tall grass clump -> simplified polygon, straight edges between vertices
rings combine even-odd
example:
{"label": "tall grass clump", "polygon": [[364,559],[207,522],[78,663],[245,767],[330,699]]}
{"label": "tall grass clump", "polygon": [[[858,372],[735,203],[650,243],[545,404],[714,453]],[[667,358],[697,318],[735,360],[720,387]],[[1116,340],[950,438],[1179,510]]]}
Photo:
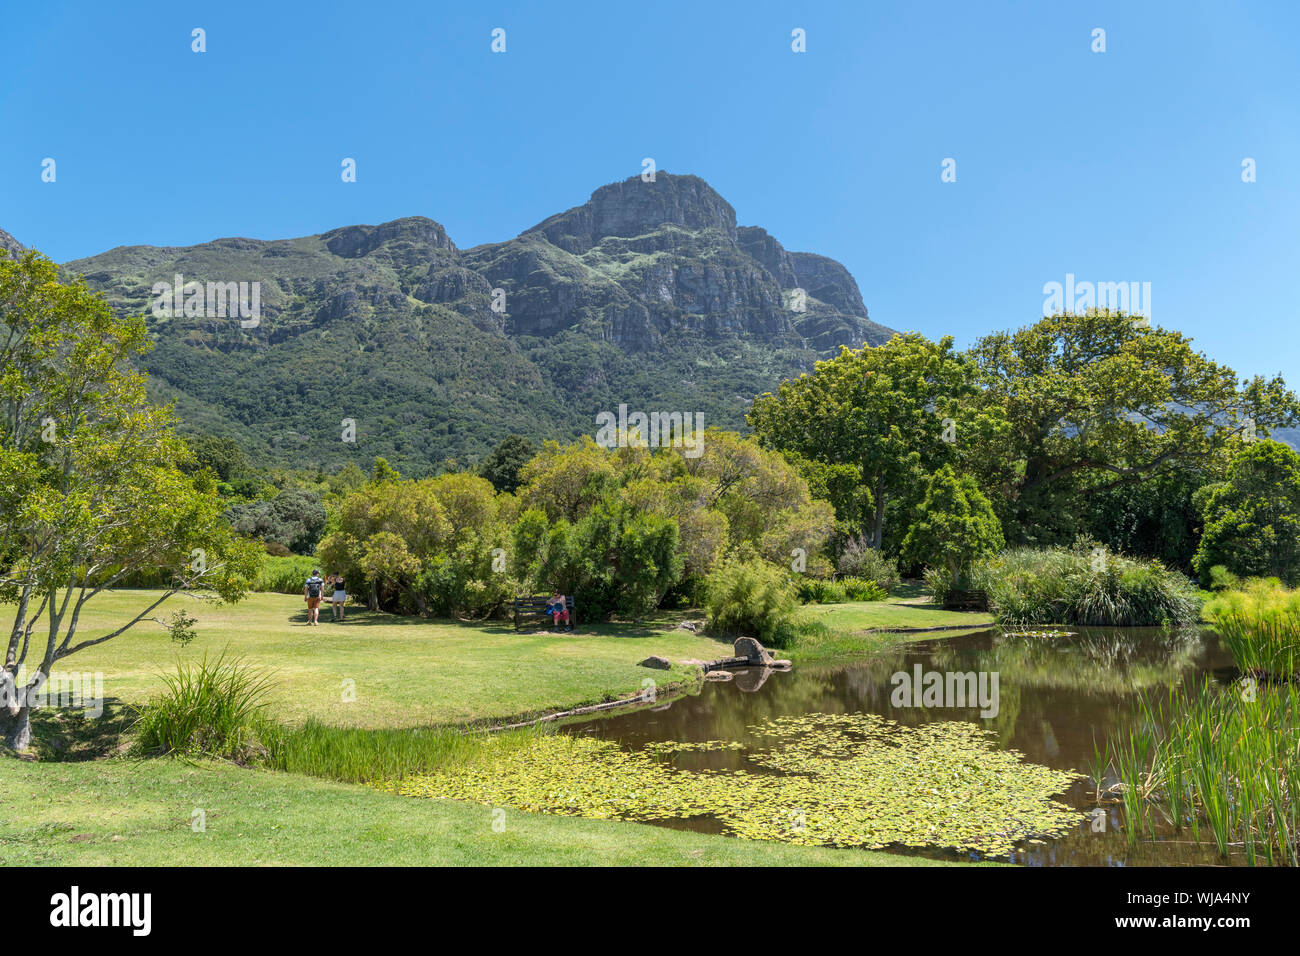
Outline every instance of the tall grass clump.
{"label": "tall grass clump", "polygon": [[1195,841],[1201,842],[1200,830],[1205,827],[1220,856],[1239,850],[1249,864],[1300,865],[1300,805],[1295,788],[1300,784],[1300,693],[1293,684],[1280,687],[1216,687],[1208,681],[1198,691],[1172,690],[1167,701],[1140,704],[1128,726],[1112,735],[1106,749],[1108,765],[1093,771],[1099,782],[1108,772],[1115,777],[1123,800],[1127,837],[1131,843],[1155,835],[1157,822],[1162,820],[1178,831],[1190,828]]}
{"label": "tall grass clump", "polygon": [[[1094,544],[1083,543],[1072,548],[1017,548],[977,560],[967,571],[966,587],[987,592],[991,609],[999,623],[1020,626],[1050,624],[1109,626],[1182,626],[1197,622],[1201,605],[1195,588],[1184,574],[1168,569],[1156,559],[1139,559],[1116,554]],[[944,572],[931,570],[925,578],[940,602],[952,585]]]}
{"label": "tall grass clump", "polygon": [[791,624],[797,605],[796,591],[784,571],[758,558],[733,559],[721,563],[706,579],[703,590],[707,627],[714,634],[751,636],[773,646],[783,646],[790,633]]}
{"label": "tall grass clump", "polygon": [[353,783],[400,780],[409,775],[430,772],[444,765],[467,760],[484,752],[485,748],[505,748],[525,745],[543,730],[532,728],[489,735],[451,727],[381,730],[335,727],[311,719],[300,726],[285,726],[265,721],[259,724],[259,736],[265,747],[264,763],[272,769]]}
{"label": "tall grass clump", "polygon": [[135,752],[144,755],[178,754],[213,757],[248,762],[260,750],[255,726],[264,708],[265,698],[273,680],[265,671],[248,665],[238,658],[228,660],[223,653],[211,662],[205,653],[201,661],[180,663],[175,674],[162,676],[165,689],[143,708],[133,726]]}
{"label": "tall grass clump", "polygon": [[1285,680],[1295,676],[1300,662],[1300,590],[1287,590],[1276,578],[1248,581],[1241,590],[1222,592],[1206,603],[1202,613],[1219,634],[1240,670],[1258,677]]}

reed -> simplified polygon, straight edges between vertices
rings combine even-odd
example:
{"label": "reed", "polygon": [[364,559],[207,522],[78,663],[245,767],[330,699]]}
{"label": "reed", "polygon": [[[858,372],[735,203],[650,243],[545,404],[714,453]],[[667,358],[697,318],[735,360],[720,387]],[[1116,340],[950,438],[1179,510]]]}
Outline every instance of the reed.
{"label": "reed", "polygon": [[1300,657],[1300,590],[1288,590],[1276,579],[1257,579],[1246,583],[1241,590],[1223,592],[1206,603],[1202,613],[1219,635],[1241,670],[1252,675],[1278,680],[1286,680],[1296,675]]}
{"label": "reed", "polygon": [[1177,830],[1189,827],[1197,842],[1204,826],[1222,857],[1238,850],[1249,864],[1300,865],[1300,803],[1295,790],[1300,777],[1300,693],[1294,685],[1248,687],[1216,685],[1208,681],[1192,692],[1178,686],[1163,700],[1141,699],[1127,725],[1111,735],[1093,772],[1100,793],[1105,778],[1119,781],[1106,791],[1120,794],[1129,842],[1155,836],[1155,822],[1161,815]]}

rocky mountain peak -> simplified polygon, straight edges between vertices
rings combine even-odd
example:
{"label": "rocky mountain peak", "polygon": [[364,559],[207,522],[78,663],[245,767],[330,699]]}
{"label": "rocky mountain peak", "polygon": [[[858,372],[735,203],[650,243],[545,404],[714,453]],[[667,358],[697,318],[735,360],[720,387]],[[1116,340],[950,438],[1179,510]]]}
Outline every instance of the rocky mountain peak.
{"label": "rocky mountain peak", "polygon": [[557,247],[579,256],[607,237],[636,238],[666,225],[675,225],[691,231],[717,229],[734,241],[736,234],[736,215],[733,207],[704,180],[692,175],[674,175],[659,170],[652,182],[644,182],[639,175],[594,190],[587,203],[551,217],[524,234],[540,234]]}
{"label": "rocky mountain peak", "polygon": [[377,225],[358,225],[343,227],[322,234],[321,238],[330,252],[343,258],[358,258],[365,256],[386,245],[421,245],[452,253],[458,251],[443,226],[435,221],[421,216],[414,216],[399,219]]}

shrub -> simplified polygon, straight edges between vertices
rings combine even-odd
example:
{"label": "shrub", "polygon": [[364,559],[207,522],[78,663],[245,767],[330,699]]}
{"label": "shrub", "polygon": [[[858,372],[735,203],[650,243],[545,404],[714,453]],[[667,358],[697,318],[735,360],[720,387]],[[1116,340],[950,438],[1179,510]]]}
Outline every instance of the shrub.
{"label": "shrub", "polygon": [[[970,588],[987,591],[993,612],[1000,623],[1020,625],[1061,624],[1108,626],[1188,625],[1199,620],[1199,600],[1189,579],[1156,560],[1141,560],[1114,554],[1090,542],[1071,548],[1015,549],[974,562],[967,575]],[[925,577],[939,600],[952,585],[950,573],[935,571]]]}
{"label": "shrub", "polygon": [[1227,569],[1224,565],[1215,565],[1209,569],[1209,582],[1202,582],[1204,586],[1208,583],[1208,589],[1216,591],[1239,589],[1240,585],[1240,578]]}
{"label": "shrub", "polygon": [[1002,548],[1004,540],[1000,524],[987,497],[980,491],[973,477],[957,473],[947,464],[929,477],[922,502],[917,506],[914,519],[902,543],[902,557],[905,563],[945,568],[950,579],[964,581],[966,567],[982,556]]}
{"label": "shrub", "polygon": [[859,578],[846,577],[841,579],[836,583],[844,590],[847,600],[856,602],[881,601],[888,597],[888,592],[875,581]]}
{"label": "shrub", "polygon": [[779,646],[787,638],[797,601],[795,589],[789,582],[784,571],[757,558],[733,559],[723,563],[706,578],[704,590],[706,618],[709,629],[716,634],[754,636],[764,643]]}
{"label": "shrub", "polygon": [[239,533],[282,545],[292,552],[301,553],[309,552],[315,548],[325,527],[327,518],[325,509],[316,493],[301,489],[287,489],[269,500],[263,499],[231,507],[227,513],[227,518]]}
{"label": "shrub", "polygon": [[847,577],[864,579],[874,582],[886,595],[898,587],[901,580],[896,562],[868,544],[862,536],[847,538],[842,547],[837,564],[838,571]]}
{"label": "shrub", "polygon": [[313,557],[269,555],[264,561],[260,572],[252,587],[253,591],[289,594],[301,593],[305,581],[313,569],[320,566]]}
{"label": "shrub", "polygon": [[199,663],[180,663],[175,675],[164,675],[165,691],[151,700],[135,722],[136,735],[133,748],[137,753],[147,755],[180,754],[208,756],[246,762],[258,749],[253,726],[261,711],[271,680],[265,672],[248,667],[240,659],[228,660],[222,655],[210,663],[206,655]]}
{"label": "shrub", "polygon": [[831,604],[844,603],[848,598],[844,587],[837,582],[809,577],[804,577],[797,579],[795,587],[798,598],[802,603]]}
{"label": "shrub", "polygon": [[1288,446],[1269,439],[1243,444],[1230,461],[1225,482],[1204,486],[1194,497],[1202,512],[1202,535],[1192,564],[1200,578],[1209,577],[1213,567],[1220,564],[1239,576],[1278,577],[1292,585],[1300,583],[1300,456]]}

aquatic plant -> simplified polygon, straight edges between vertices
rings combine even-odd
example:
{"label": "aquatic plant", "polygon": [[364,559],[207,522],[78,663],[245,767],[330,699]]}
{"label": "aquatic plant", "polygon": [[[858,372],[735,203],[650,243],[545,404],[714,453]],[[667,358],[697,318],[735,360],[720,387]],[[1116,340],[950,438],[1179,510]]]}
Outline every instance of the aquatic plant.
{"label": "aquatic plant", "polygon": [[1300,693],[1294,685],[1274,686],[1245,683],[1222,688],[1208,681],[1192,693],[1178,686],[1164,698],[1142,697],[1127,725],[1111,735],[1093,773],[1100,795],[1119,793],[1123,806],[1129,842],[1153,837],[1160,818],[1178,829],[1190,827],[1195,841],[1204,824],[1221,856],[1240,849],[1249,863],[1300,865],[1300,804],[1295,789],[1300,777]]}
{"label": "aquatic plant", "polygon": [[[379,784],[382,789],[413,796],[461,799],[528,810],[602,818],[649,821],[712,815],[731,833],[745,838],[852,847],[942,847],[1006,856],[1018,840],[1063,834],[1082,820],[1082,815],[1054,799],[1080,776],[1024,762],[1019,752],[996,749],[990,733],[966,722],[937,722],[909,728],[875,715],[810,714],[769,720],[749,728],[749,736],[762,742],[738,752],[734,741],[624,749],[611,742],[562,734],[536,738],[528,747],[486,748],[475,758],[425,775]],[[677,752],[694,749],[726,749],[734,752],[732,769],[681,770],[671,763]]]}
{"label": "aquatic plant", "polygon": [[1300,590],[1287,590],[1276,578],[1250,581],[1242,590],[1221,593],[1206,603],[1202,613],[1219,634],[1240,670],[1259,676],[1285,680],[1295,674],[1300,663]]}

